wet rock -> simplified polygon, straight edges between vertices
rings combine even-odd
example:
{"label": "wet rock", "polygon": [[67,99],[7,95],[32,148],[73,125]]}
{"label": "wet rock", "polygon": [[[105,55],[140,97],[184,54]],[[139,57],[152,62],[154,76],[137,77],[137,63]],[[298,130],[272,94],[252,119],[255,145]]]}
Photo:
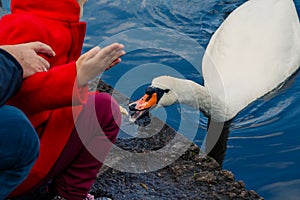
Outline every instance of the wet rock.
{"label": "wet rock", "polygon": [[[105,166],[100,170],[99,175],[90,192],[98,196],[105,196],[117,200],[157,200],[178,200],[187,200],[210,199],[214,200],[219,199],[231,199],[242,200],[247,199],[251,200],[258,199],[263,199],[255,191],[246,189],[243,181],[236,180],[233,173],[222,169],[215,160],[202,153],[198,147],[176,132],[171,128],[161,122],[153,117],[150,127],[144,127],[139,130],[143,135],[148,137],[124,139],[118,138],[116,145],[112,150],[106,161],[107,166]],[[126,155],[118,154],[118,148],[130,153],[146,154],[152,151],[160,150],[170,143],[175,144],[165,151],[161,151],[162,160],[150,158],[137,162],[136,160],[130,160],[130,156]],[[101,91],[112,93],[112,88],[101,81],[97,87]],[[116,95],[113,95],[119,103],[124,105],[124,102],[129,102],[128,98]],[[137,172],[133,173],[135,167],[140,167],[141,165],[150,171],[146,173]],[[155,164],[165,164],[164,167],[156,170],[150,170]],[[186,146],[188,147],[185,151],[178,156],[175,152]],[[123,166],[122,170],[115,169],[118,164]],[[175,154],[170,154],[169,150],[174,150]],[[171,164],[166,164],[171,160],[174,160]],[[155,129],[160,126],[160,130]],[[158,133],[153,135],[153,132]]]}

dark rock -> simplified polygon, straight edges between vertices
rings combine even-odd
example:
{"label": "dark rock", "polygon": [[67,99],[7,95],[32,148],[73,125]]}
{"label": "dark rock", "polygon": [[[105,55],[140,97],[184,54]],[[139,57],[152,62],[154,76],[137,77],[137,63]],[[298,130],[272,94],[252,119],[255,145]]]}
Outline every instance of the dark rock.
{"label": "dark rock", "polygon": [[[190,199],[194,200],[201,199],[205,200],[210,199],[235,199],[239,200],[250,199],[263,199],[255,191],[246,189],[244,182],[235,180],[233,173],[222,169],[215,160],[202,153],[198,147],[179,134],[156,118],[152,118],[152,121],[149,127],[143,127],[139,130],[143,136],[148,135],[149,137],[141,137],[123,139],[119,138],[116,143],[116,147],[112,150],[106,161],[111,167],[105,166],[100,170],[98,178],[91,188],[91,193],[97,196],[105,196],[117,200],[151,200]],[[124,155],[115,156],[117,149],[125,150],[130,153],[142,153],[146,154],[151,151],[160,150],[166,145],[173,142],[175,145],[172,149],[181,148],[188,145],[188,148],[181,155],[171,154],[166,149],[166,152],[162,151],[161,156],[166,160],[156,160],[151,158],[140,161],[129,159],[129,157]],[[123,102],[129,102],[128,98],[121,95],[115,95],[115,91],[112,92],[112,87],[108,86],[104,83],[100,81],[98,88],[102,91],[111,93],[121,105],[127,106]],[[172,159],[175,161],[160,169],[154,170],[143,173],[137,171],[133,174],[134,168],[142,165],[147,169],[151,169],[153,162],[162,163]],[[124,167],[120,170],[115,168],[119,162]],[[161,127],[159,131],[154,128]],[[158,134],[153,135],[153,132]],[[175,160],[174,157],[178,156]]]}

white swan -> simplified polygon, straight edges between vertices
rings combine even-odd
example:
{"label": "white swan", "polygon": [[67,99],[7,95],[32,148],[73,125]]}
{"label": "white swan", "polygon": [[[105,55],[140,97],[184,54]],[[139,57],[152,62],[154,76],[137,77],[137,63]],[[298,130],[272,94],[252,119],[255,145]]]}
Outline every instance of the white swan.
{"label": "white swan", "polygon": [[215,120],[222,122],[230,120],[240,111],[253,101],[279,86],[298,69],[300,62],[300,28],[298,16],[294,4],[292,0],[250,0],[243,4],[231,13],[214,34],[210,41],[203,58],[202,69],[204,80],[204,87],[189,80],[179,79],[167,76],[163,76],[153,79],[152,85],[148,88],[144,97],[130,105],[130,110],[136,111],[131,115],[134,119],[138,118],[154,105],[163,106],[167,106],[177,102],[187,104],[195,107],[199,109]]}

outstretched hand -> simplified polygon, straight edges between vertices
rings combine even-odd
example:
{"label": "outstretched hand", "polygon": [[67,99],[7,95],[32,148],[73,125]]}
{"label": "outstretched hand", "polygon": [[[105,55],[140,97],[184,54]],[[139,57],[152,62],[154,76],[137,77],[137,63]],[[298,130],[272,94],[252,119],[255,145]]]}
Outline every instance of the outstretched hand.
{"label": "outstretched hand", "polygon": [[95,47],[86,53],[81,56],[80,57],[77,61],[76,63],[77,71],[77,82],[79,87],[86,85],[86,84],[104,71],[114,66],[120,62],[121,62],[121,56],[125,55],[124,46],[124,45],[118,43],[114,43],[108,46],[107,46],[102,49],[99,46]]}
{"label": "outstretched hand", "polygon": [[50,67],[50,64],[42,57],[37,54],[40,53],[44,54],[48,56],[55,56],[55,52],[51,49],[51,47],[43,43],[39,42],[29,42],[31,43],[27,43],[15,45],[9,45],[1,46],[0,48],[4,49],[5,50],[13,56],[14,56],[17,61],[19,62],[23,69],[23,78],[25,78],[37,72],[47,71]]}

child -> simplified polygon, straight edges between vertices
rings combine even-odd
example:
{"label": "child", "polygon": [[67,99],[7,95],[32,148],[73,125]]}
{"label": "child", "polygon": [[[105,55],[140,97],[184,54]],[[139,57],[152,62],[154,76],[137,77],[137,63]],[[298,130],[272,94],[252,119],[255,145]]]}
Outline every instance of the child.
{"label": "child", "polygon": [[0,21],[0,45],[21,43],[33,41],[40,41],[49,45],[56,53],[56,57],[45,57],[52,67],[47,71],[38,73],[24,80],[22,88],[14,97],[9,100],[9,104],[17,107],[25,113],[35,128],[40,138],[40,154],[27,179],[10,195],[11,197],[29,194],[51,181],[50,187],[51,192],[70,200],[79,200],[91,198],[88,194],[91,185],[96,178],[97,173],[101,166],[105,156],[118,134],[120,122],[120,113],[119,106],[112,97],[107,94],[101,93],[92,95],[88,93],[87,83],[106,69],[113,66],[121,61],[120,57],[125,54],[123,45],[116,43],[102,49],[96,47],[80,57],[84,39],[86,23],[79,21],[83,6],[86,0],[61,0],[57,1],[49,0],[11,0],[11,14],[4,16]]}

